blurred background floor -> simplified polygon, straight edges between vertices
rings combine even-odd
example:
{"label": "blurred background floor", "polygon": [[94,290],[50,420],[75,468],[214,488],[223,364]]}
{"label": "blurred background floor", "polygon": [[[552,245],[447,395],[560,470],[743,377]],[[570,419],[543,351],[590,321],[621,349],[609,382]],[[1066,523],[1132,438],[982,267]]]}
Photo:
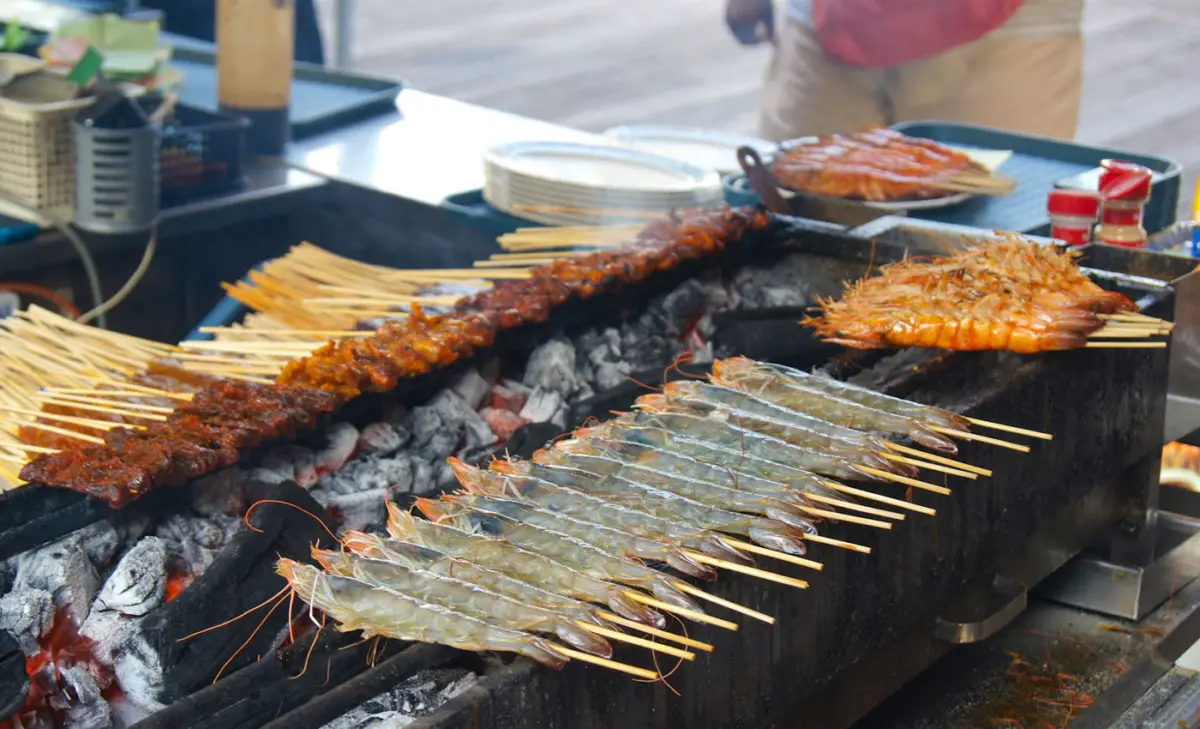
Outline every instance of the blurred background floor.
{"label": "blurred background floor", "polygon": [[[758,100],[769,53],[765,48],[745,49],[734,42],[723,25],[723,4],[718,0],[437,0],[428,3],[397,0],[356,0],[352,48],[354,69],[402,78],[416,88],[477,104],[593,131],[620,124],[672,123],[751,133],[756,132]],[[1189,213],[1200,162],[1200,83],[1196,79],[1196,48],[1200,46],[1200,14],[1195,12],[1195,0],[1087,0],[1085,84],[1078,140],[1173,158],[1185,166],[1181,213]],[[320,0],[327,39],[333,37],[331,0]]]}

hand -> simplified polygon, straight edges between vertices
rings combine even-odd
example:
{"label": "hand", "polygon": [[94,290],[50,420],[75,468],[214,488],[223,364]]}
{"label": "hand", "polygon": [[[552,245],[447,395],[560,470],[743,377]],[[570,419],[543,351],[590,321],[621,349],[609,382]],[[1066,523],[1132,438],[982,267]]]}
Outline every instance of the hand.
{"label": "hand", "polygon": [[772,0],[727,0],[726,22],[733,35],[743,45],[751,46],[766,42],[774,42],[774,12]]}

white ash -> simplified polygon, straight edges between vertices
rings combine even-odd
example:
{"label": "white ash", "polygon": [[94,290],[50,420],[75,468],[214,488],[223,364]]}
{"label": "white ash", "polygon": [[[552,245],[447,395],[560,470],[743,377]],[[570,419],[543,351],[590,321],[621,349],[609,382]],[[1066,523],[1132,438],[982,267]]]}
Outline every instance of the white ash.
{"label": "white ash", "polygon": [[361,432],[353,425],[347,422],[339,422],[331,425],[322,432],[320,436],[321,443],[315,448],[314,466],[318,473],[330,472],[342,467],[354,454],[358,448]]}
{"label": "white ash", "polygon": [[519,415],[523,419],[528,422],[541,423],[555,421],[556,417],[565,421],[565,410],[562,396],[556,391],[540,387],[535,388]]}
{"label": "white ash", "polygon": [[86,620],[91,609],[91,604],[99,587],[99,576],[83,548],[82,540],[79,535],[72,535],[48,546],[22,554],[17,559],[18,572],[13,587],[14,592],[26,590],[44,590],[51,593],[57,606],[70,608],[75,619],[81,623]]}
{"label": "white ash", "polygon": [[107,729],[113,726],[113,715],[108,703],[102,695],[102,689],[91,674],[82,666],[72,666],[60,669],[62,682],[65,686],[65,691],[51,698],[51,704],[61,701],[64,705],[57,707],[66,711],[65,725],[73,729]]}
{"label": "white ash", "polygon": [[114,652],[114,673],[125,697],[115,709],[125,719],[121,724],[127,726],[165,707],[161,700],[165,686],[163,669],[158,651],[149,643],[141,629],[128,632],[125,640]]}
{"label": "white ash", "polygon": [[487,379],[477,370],[473,368],[466,371],[450,388],[473,410],[478,410],[484,402],[491,388]]}
{"label": "white ash", "polygon": [[164,601],[167,574],[167,549],[164,541],[156,537],[145,537],[123,557],[104,584],[97,596],[93,610],[113,611],[123,616],[136,617],[144,616]]}
{"label": "white ash", "polygon": [[213,562],[220,551],[243,523],[239,517],[221,514],[205,518],[190,514],[175,514],[162,521],[155,533],[165,544],[169,558],[169,563],[174,570],[194,575],[199,574]]}
{"label": "white ash", "polygon": [[408,726],[419,718],[432,712],[446,702],[464,692],[479,680],[475,674],[459,669],[445,669],[421,672],[408,679],[395,689],[367,701],[326,725],[322,729],[397,729]]}
{"label": "white ash", "polygon": [[25,655],[32,656],[39,652],[38,638],[44,634],[53,624],[55,609],[54,599],[52,593],[43,589],[26,588],[11,591],[0,598],[0,629],[11,633],[16,639]]}
{"label": "white ash", "polygon": [[528,387],[533,388],[535,394],[538,390],[555,392],[562,397],[568,397],[578,390],[579,386],[575,370],[576,350],[572,343],[564,337],[556,337],[536,348],[528,359],[522,381]]}
{"label": "white ash", "polygon": [[358,448],[360,452],[378,455],[389,455],[399,450],[405,443],[409,434],[406,429],[399,429],[385,421],[369,425],[362,430],[358,440]]}
{"label": "white ash", "polygon": [[314,491],[314,496],[329,513],[337,518],[340,528],[354,530],[365,530],[379,526],[386,520],[386,505],[388,498],[388,487],[350,493],[324,495]]}

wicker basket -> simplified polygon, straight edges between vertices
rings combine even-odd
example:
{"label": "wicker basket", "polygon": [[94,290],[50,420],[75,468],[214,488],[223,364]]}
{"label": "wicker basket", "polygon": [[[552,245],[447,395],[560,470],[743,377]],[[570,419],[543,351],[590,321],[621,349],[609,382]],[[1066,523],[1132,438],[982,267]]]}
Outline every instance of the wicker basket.
{"label": "wicker basket", "polygon": [[35,208],[43,209],[69,220],[73,217],[75,188],[75,157],[71,123],[75,115],[94,101],[90,96],[80,99],[44,104],[30,104],[0,98],[0,190]]}

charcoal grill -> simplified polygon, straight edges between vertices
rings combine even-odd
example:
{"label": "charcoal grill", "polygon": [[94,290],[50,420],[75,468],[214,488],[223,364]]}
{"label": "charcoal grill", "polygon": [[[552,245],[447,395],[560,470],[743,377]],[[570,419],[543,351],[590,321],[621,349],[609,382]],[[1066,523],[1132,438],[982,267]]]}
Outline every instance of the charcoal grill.
{"label": "charcoal grill", "polygon": [[[649,727],[845,727],[952,646],[936,637],[979,636],[998,628],[1027,590],[1116,525],[1126,545],[1142,542],[1153,519],[1153,494],[1167,385],[1168,350],[1068,352],[1033,358],[997,353],[842,356],[815,343],[797,326],[794,308],[734,315],[714,344],[788,364],[811,366],[836,354],[839,375],[871,375],[885,392],[1054,433],[1055,440],[1021,456],[965,443],[963,459],[995,471],[995,477],[955,487],[953,497],[939,501],[937,518],[907,521],[886,535],[854,534],[873,549],[872,556],[823,549],[824,568],[804,593],[726,575],[712,592],[778,617],[776,627],[747,622],[735,634],[693,629],[695,637],[716,644],[716,653],[681,670],[670,679],[681,695],[575,665],[554,673],[520,659],[508,662],[431,646],[395,646],[372,668],[367,666],[367,647],[325,632],[311,651],[312,635],[279,649],[280,630],[264,631],[224,679],[205,686],[229,652],[254,626],[202,637],[185,649],[201,657],[174,681],[169,704],[136,727],[318,727],[417,670],[457,665],[480,675],[479,683],[411,726],[431,727],[596,729],[620,724]],[[255,514],[275,526],[249,538],[243,552],[229,551],[151,623],[161,651],[194,628],[230,617],[274,590],[260,572],[280,553],[303,558],[308,543],[326,537],[310,518],[265,506]],[[515,351],[692,275],[707,265],[729,266],[796,251],[829,258],[856,272],[904,256],[908,244],[868,239],[833,228],[792,221],[769,230],[762,242],[655,279],[645,288],[565,307],[544,324],[514,333],[503,345]],[[61,535],[90,519],[89,502],[62,496],[56,506],[73,519],[59,534],[21,532],[17,524],[0,524],[0,543],[12,554]],[[1176,290],[1117,273],[1106,282],[1135,297],[1150,314],[1170,317]],[[187,608],[220,600],[239,580],[249,589],[216,620]],[[574,410],[573,417],[611,410],[638,393],[622,388]],[[284,484],[281,496],[321,513],[296,486]],[[549,433],[529,430],[523,446],[532,451]],[[412,390],[429,389],[430,380],[411,383]],[[378,407],[367,397],[356,408]],[[304,679],[291,680],[308,663]]]}

